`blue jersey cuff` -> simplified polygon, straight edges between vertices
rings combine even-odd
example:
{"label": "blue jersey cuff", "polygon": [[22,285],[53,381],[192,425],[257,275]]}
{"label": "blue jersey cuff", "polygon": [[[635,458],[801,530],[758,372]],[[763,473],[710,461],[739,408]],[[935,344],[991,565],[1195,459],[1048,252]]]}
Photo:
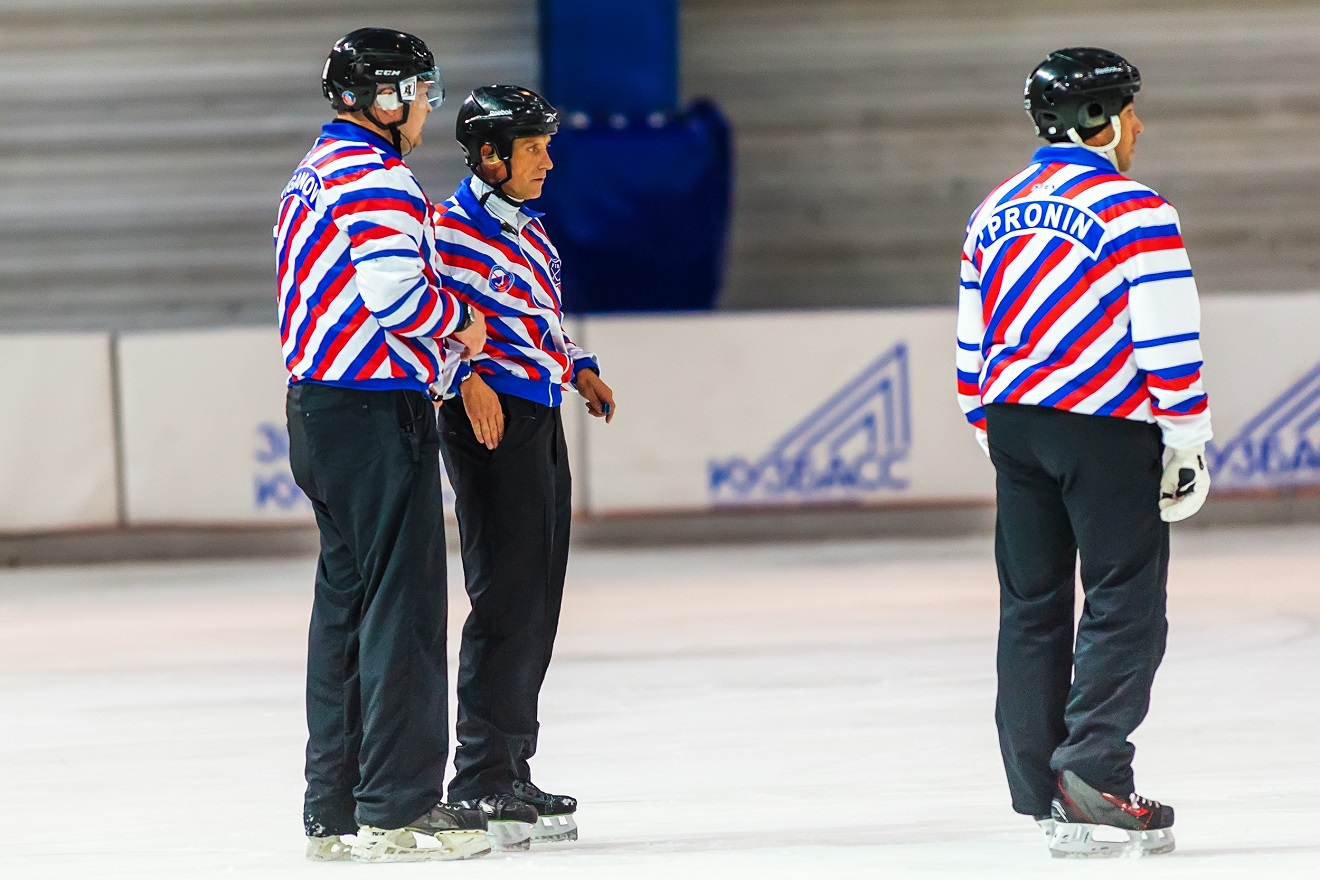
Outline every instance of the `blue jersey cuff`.
{"label": "blue jersey cuff", "polygon": [[601,372],[598,362],[593,358],[583,358],[573,362],[572,381],[575,385],[580,372],[585,369],[592,369],[599,377]]}

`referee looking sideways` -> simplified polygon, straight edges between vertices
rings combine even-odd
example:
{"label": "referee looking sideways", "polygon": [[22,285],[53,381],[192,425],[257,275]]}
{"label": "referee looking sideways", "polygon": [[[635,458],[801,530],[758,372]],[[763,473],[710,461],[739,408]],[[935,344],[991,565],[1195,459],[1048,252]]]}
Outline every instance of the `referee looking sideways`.
{"label": "referee looking sideways", "polygon": [[336,112],[299,165],[281,196],[275,236],[281,339],[289,377],[287,412],[292,472],[314,508],[321,539],[308,645],[305,827],[308,858],[398,861],[463,858],[490,851],[483,813],[441,803],[448,748],[445,553],[437,435],[426,390],[441,374],[446,336],[470,352],[481,351],[486,337],[483,319],[441,286],[433,267],[434,238],[429,203],[402,156],[420,144],[427,115],[444,97],[433,55],[418,37],[382,28],[356,30],[335,44],[323,70],[323,90]]}
{"label": "referee looking sideways", "polygon": [[[1169,523],[1195,514],[1209,491],[1203,446],[1211,437],[1210,411],[1202,386],[1198,296],[1175,209],[1159,194],[1127,177],[1143,127],[1135,109],[1141,75],[1125,58],[1104,49],[1072,48],[1053,52],[1027,78],[1025,104],[1044,143],[1025,168],[995,188],[972,216],[963,249],[957,339],[958,398],[996,470],[996,559],[1001,590],[996,721],[1014,809],[1041,821],[1057,856],[1098,856],[1169,852],[1173,847],[1173,809],[1134,794],[1131,735],[1147,713],[1154,676],[1165,651]],[[1079,558],[1085,601],[1074,640],[1075,569]]]}
{"label": "referee looking sideways", "polygon": [[525,848],[534,842],[577,838],[574,798],[544,793],[531,782],[529,760],[536,751],[538,699],[556,636],[567,562],[571,511],[571,480],[560,407],[563,386],[570,384],[584,397],[590,414],[611,421],[615,410],[612,390],[600,379],[597,360],[569,339],[562,325],[559,258],[538,218],[524,203],[539,196],[552,165],[547,145],[559,126],[555,109],[531,90],[508,85],[477,88],[461,105],[455,133],[473,173],[434,214],[439,268],[450,288],[487,317],[489,336],[484,350],[458,369],[457,394],[439,408],[443,459],[454,490],[467,589],[472,606],[463,631],[458,677],[455,770],[448,794],[454,802],[481,802],[489,817],[492,840],[503,848]]}

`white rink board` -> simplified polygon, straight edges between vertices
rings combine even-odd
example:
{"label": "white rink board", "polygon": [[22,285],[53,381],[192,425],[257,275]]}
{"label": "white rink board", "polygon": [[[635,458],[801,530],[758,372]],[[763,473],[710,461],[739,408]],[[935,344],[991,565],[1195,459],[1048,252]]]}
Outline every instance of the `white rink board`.
{"label": "white rink board", "polygon": [[[303,523],[313,521],[310,504],[294,483],[289,467],[285,405],[287,374],[282,362],[277,333],[273,328],[241,328],[205,331],[177,331],[125,335],[119,343],[127,518],[130,524],[249,524],[259,522]],[[566,395],[565,429],[573,468],[586,468],[579,460],[583,417],[577,395]],[[442,469],[447,513],[452,519],[452,495]]]}
{"label": "white rink board", "polygon": [[113,526],[117,522],[116,462],[110,359],[110,336],[104,333],[0,335],[0,475],[0,532]]}
{"label": "white rink board", "polygon": [[1202,297],[1202,342],[1205,361],[1203,375],[1210,402],[1215,438],[1208,446],[1213,492],[1263,492],[1320,489],[1320,320],[1320,294],[1239,294]]}
{"label": "white rink board", "polygon": [[954,312],[946,309],[810,313],[712,314],[591,318],[586,323],[586,343],[600,355],[603,371],[621,403],[615,423],[591,435],[589,457],[592,514],[714,508],[989,500],[993,494],[993,474],[954,398]]}
{"label": "white rink board", "polygon": [[[586,343],[601,356],[603,370],[620,400],[620,414],[610,427],[593,431],[589,441],[590,509],[594,515],[748,507],[830,504],[884,505],[909,502],[990,502],[993,497],[993,472],[956,405],[953,361],[955,313],[952,308],[814,313],[697,314],[592,318],[586,321]],[[1320,488],[1320,348],[1314,330],[1320,326],[1320,293],[1210,295],[1202,299],[1205,378],[1217,435],[1208,450],[1216,493],[1267,493]]]}
{"label": "white rink board", "polygon": [[[993,473],[956,406],[952,363],[954,310],[918,310],[595,317],[570,323],[572,336],[597,354],[621,407],[612,425],[586,416],[580,396],[566,391],[564,419],[574,477],[575,509],[598,516],[735,507],[987,502],[993,497]],[[284,402],[286,377],[273,327],[127,334],[118,343],[126,518],[129,524],[239,524],[311,521],[310,508],[288,473]],[[1320,490],[1320,293],[1208,295],[1202,299],[1205,376],[1217,436],[1208,449],[1215,493],[1270,493]],[[7,416],[0,424],[0,532],[114,526],[118,507],[109,336],[105,334],[0,335],[0,401]],[[48,364],[62,370],[56,387]]]}
{"label": "white rink board", "polygon": [[172,523],[210,524],[313,521],[310,505],[294,484],[288,466],[284,402],[287,382],[275,329],[241,328],[220,330],[131,334],[121,337],[118,348],[121,391],[127,519],[133,525]]}

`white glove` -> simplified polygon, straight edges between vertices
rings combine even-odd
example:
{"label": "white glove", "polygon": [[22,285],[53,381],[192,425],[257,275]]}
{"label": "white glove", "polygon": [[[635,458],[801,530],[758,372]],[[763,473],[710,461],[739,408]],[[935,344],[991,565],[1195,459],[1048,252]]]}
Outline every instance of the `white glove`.
{"label": "white glove", "polygon": [[989,457],[990,453],[988,442],[988,434],[986,430],[981,428],[976,428],[975,430],[976,440],[987,457]]}
{"label": "white glove", "polygon": [[1183,520],[1198,512],[1205,502],[1210,484],[1210,480],[1204,457],[1204,444],[1192,448],[1172,450],[1161,480],[1159,505],[1162,521],[1175,522]]}

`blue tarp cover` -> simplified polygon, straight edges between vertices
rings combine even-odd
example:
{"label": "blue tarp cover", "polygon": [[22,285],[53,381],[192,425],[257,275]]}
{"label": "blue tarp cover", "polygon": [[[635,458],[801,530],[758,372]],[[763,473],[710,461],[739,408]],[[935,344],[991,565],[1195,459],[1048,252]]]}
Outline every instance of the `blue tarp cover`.
{"label": "blue tarp cover", "polygon": [[730,131],[724,117],[711,102],[697,101],[684,111],[668,115],[659,127],[642,118],[618,128],[603,119],[581,129],[564,123],[550,145],[555,168],[550,172],[542,197],[531,206],[547,215],[543,221],[561,255],[564,308],[571,312],[699,310],[712,308],[721,284],[730,207],[731,173]]}

